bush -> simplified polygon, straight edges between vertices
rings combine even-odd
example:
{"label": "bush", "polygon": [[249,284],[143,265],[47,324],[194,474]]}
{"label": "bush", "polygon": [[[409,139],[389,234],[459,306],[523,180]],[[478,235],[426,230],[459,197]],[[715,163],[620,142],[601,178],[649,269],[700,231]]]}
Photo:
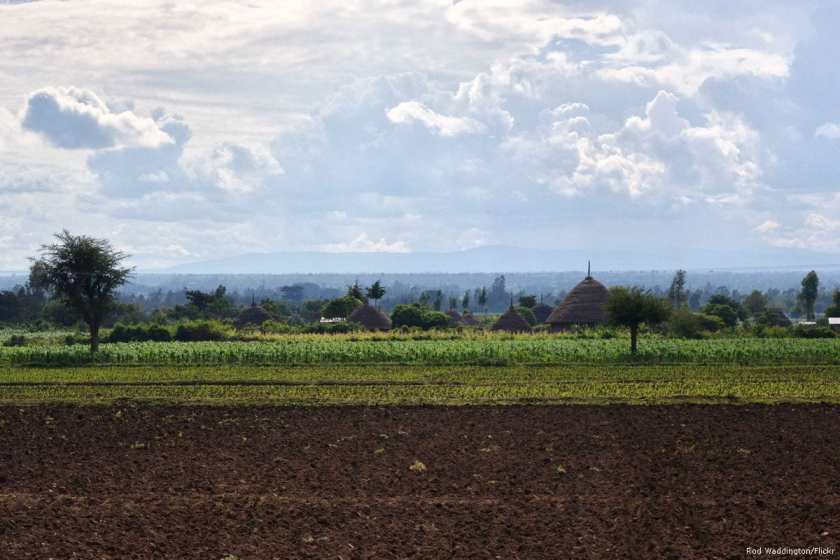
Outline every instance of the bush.
{"label": "bush", "polygon": [[703,311],[704,314],[718,317],[728,327],[733,327],[737,325],[739,319],[738,310],[727,304],[711,303],[704,306]]}
{"label": "bush", "polygon": [[182,342],[211,341],[221,341],[231,337],[233,334],[233,329],[228,325],[216,320],[205,320],[203,321],[192,321],[178,325],[175,334],[175,340]]}
{"label": "bush", "polygon": [[673,312],[670,320],[668,324],[668,331],[670,335],[677,338],[696,339],[701,339],[709,332],[716,332],[722,329],[725,325],[723,320],[719,317],[715,315],[709,315],[702,313],[693,313],[686,309],[678,309]]}
{"label": "bush", "polygon": [[516,312],[525,319],[529,326],[533,327],[538,323],[535,316],[530,308],[524,306],[520,306],[515,308]]}
{"label": "bush", "polygon": [[3,346],[8,347],[18,347],[27,345],[27,340],[25,336],[21,335],[13,335],[3,343]]}
{"label": "bush", "polygon": [[835,334],[831,328],[827,327],[804,325],[797,325],[793,330],[793,335],[800,338],[834,338]]}
{"label": "bush", "polygon": [[159,325],[129,325],[117,324],[111,331],[107,338],[107,342],[145,342],[149,341],[160,342],[167,342],[172,340],[172,336],[170,332],[166,327]]}
{"label": "bush", "polygon": [[418,327],[426,330],[434,328],[445,328],[449,326],[449,317],[444,313],[435,311],[428,307],[418,303],[413,304],[405,304],[397,305],[392,313],[391,319],[394,328],[409,327]]}
{"label": "bush", "polygon": [[329,323],[323,324],[319,323],[305,326],[302,332],[309,334],[344,334],[363,330],[359,325],[351,323]]}
{"label": "bush", "polygon": [[352,296],[348,295],[343,297],[332,300],[323,307],[322,316],[329,319],[336,318],[346,318],[350,316],[355,309],[363,305],[363,302]]}

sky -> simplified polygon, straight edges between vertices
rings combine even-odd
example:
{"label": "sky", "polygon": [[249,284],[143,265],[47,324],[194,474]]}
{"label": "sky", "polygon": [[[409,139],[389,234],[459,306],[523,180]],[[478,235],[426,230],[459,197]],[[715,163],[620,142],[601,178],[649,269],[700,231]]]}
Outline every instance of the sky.
{"label": "sky", "polygon": [[656,251],[805,249],[840,255],[840,39],[840,4],[826,1],[474,0],[206,1],[0,0],[0,270],[19,270],[59,230],[107,238],[145,270],[248,253],[277,251],[380,252],[455,251],[490,245],[562,249],[616,249]]}

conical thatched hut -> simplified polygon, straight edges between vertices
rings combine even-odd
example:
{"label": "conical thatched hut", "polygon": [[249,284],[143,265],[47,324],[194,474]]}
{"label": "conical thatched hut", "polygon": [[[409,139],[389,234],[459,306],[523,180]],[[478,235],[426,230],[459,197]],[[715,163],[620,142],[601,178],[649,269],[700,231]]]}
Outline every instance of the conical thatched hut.
{"label": "conical thatched hut", "polygon": [[491,331],[523,332],[527,332],[531,331],[531,327],[525,319],[511,306],[491,327]]}
{"label": "conical thatched hut", "polygon": [[366,330],[389,330],[391,327],[391,320],[381,311],[368,304],[358,307],[348,318],[348,321],[362,325]]}
{"label": "conical thatched hut", "polygon": [[603,324],[607,322],[606,304],[609,297],[608,289],[602,284],[596,280],[588,273],[585,279],[572,289],[562,303],[555,308],[546,321],[551,327],[552,332],[562,331],[574,326],[593,326]]}
{"label": "conical thatched hut", "polygon": [[552,307],[544,303],[540,303],[530,309],[533,313],[538,324],[544,323],[553,311]]}
{"label": "conical thatched hut", "polygon": [[252,302],[252,305],[241,312],[235,321],[235,324],[237,328],[252,326],[259,326],[271,319],[271,315],[262,307]]}
{"label": "conical thatched hut", "polygon": [[457,326],[463,324],[463,318],[455,309],[451,309],[445,313],[449,318],[450,324]]}

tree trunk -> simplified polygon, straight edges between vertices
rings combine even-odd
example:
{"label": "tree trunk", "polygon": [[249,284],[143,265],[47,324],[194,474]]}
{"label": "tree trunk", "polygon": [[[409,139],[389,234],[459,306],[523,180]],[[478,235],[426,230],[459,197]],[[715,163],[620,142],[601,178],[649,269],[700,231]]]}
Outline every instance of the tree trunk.
{"label": "tree trunk", "polygon": [[631,341],[631,354],[635,356],[637,352],[638,325],[632,325],[630,329]]}
{"label": "tree trunk", "polygon": [[98,350],[99,346],[99,325],[95,323],[91,323],[89,326],[90,338],[90,352],[95,354]]}

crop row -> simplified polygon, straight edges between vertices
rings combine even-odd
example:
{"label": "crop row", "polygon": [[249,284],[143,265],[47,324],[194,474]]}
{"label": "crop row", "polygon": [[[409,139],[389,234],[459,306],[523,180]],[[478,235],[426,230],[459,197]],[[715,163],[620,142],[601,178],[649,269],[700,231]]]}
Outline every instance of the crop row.
{"label": "crop row", "polygon": [[269,342],[120,343],[102,345],[98,354],[90,354],[84,346],[30,346],[0,349],[0,360],[18,366],[73,366],[95,364],[136,365],[293,365],[318,364],[391,364],[473,365],[644,363],[771,364],[840,364],[840,339],[735,339],[689,340],[657,338],[643,339],[638,356],[630,356],[626,340],[619,339],[524,338],[502,339],[348,341],[344,340],[291,338],[283,341]]}

